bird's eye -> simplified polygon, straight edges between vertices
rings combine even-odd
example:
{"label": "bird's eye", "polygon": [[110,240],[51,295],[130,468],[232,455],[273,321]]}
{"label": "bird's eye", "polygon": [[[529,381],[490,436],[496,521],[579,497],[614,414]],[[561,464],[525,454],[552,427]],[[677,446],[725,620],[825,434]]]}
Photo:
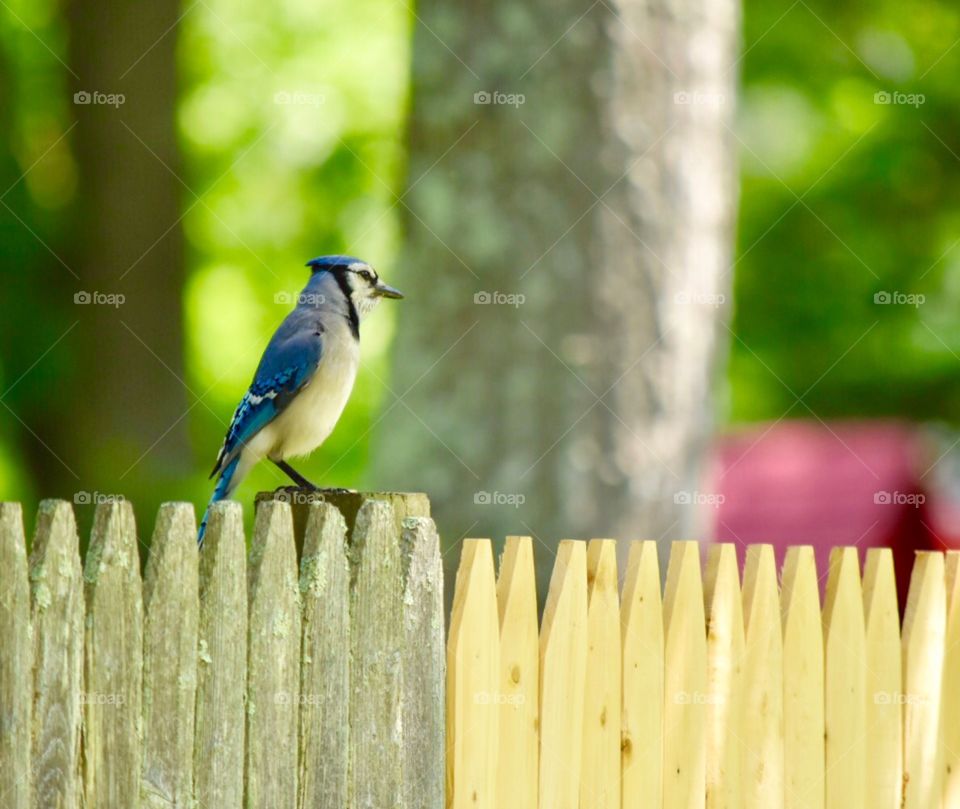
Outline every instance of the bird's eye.
{"label": "bird's eye", "polygon": [[369,282],[373,282],[373,277],[372,273],[366,270],[361,270],[359,273],[363,279]]}

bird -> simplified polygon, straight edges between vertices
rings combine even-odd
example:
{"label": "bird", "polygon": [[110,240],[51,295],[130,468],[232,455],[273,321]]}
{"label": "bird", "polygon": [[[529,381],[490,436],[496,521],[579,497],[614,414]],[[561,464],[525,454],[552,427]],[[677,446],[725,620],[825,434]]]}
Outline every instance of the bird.
{"label": "bird", "polygon": [[287,463],[288,458],[307,455],[321,445],[334,429],[352,392],[360,359],[360,324],[383,298],[399,299],[404,297],[400,291],[382,281],[370,263],[348,255],[323,255],[306,263],[312,272],[293,309],[276,330],[265,349],[248,390],[235,410],[210,478],[218,478],[198,532],[198,545],[202,548],[210,510],[214,503],[229,498],[252,467],[265,457],[303,488],[319,489]]}

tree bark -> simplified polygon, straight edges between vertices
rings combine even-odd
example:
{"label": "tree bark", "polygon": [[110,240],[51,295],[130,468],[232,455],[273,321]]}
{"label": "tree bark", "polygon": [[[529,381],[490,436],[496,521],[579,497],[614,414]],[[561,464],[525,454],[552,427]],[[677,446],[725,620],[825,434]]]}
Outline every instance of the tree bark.
{"label": "tree bark", "polygon": [[414,50],[410,177],[402,203],[408,212],[408,248],[402,265],[403,301],[395,347],[395,400],[380,432],[375,485],[429,491],[441,533],[449,543],[461,536],[533,533],[550,545],[566,536],[676,539],[693,530],[704,449],[711,433],[712,389],[726,332],[736,193],[732,121],[739,10],[736,0],[632,0],[615,4],[493,2],[480,7],[425,0],[419,4]]}
{"label": "tree bark", "polygon": [[[156,490],[157,484],[190,468],[185,415],[189,402],[184,380],[182,297],[184,266],[181,220],[181,170],[175,130],[176,71],[175,50],[180,3],[168,0],[143,5],[110,0],[73,0],[68,9],[73,93],[123,95],[123,103],[78,103],[76,95],[70,108],[79,121],[73,133],[79,173],[78,214],[71,265],[80,277],[76,290],[88,300],[73,307],[77,363],[69,396],[70,408],[67,461],[81,478],[73,486],[127,494]],[[113,305],[95,294],[119,296]]]}

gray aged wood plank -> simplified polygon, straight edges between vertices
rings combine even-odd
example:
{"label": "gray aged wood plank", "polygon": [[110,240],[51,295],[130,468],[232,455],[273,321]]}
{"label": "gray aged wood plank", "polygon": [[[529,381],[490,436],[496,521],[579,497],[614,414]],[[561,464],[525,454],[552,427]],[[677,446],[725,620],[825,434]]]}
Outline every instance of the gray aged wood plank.
{"label": "gray aged wood plank", "polygon": [[395,516],[392,506],[384,501],[371,499],[363,503],[358,512],[350,547],[353,584],[351,595],[351,634],[352,656],[350,722],[351,731],[350,746],[351,809],[386,809],[403,806],[402,777],[401,652],[403,641],[402,596],[402,570]]}
{"label": "gray aged wood plank", "polygon": [[304,531],[312,504],[323,502],[329,503],[338,509],[346,521],[348,537],[352,535],[360,507],[367,500],[375,499],[387,502],[393,507],[395,523],[395,535],[399,536],[402,530],[402,522],[408,516],[431,517],[430,502],[426,494],[422,493],[380,492],[366,492],[331,490],[310,491],[294,486],[287,486],[268,492],[261,492],[256,495],[256,504],[272,501],[288,502],[292,509],[298,552],[302,552]]}
{"label": "gray aged wood plank", "polygon": [[340,511],[328,504],[316,504],[309,507],[301,566],[300,586],[303,609],[301,665],[299,785],[299,808],[348,807],[349,704],[350,688],[350,631],[349,598],[350,573],[346,553],[346,526]]}
{"label": "gray aged wood plank", "polygon": [[196,724],[194,748],[194,780],[198,809],[240,809],[243,805],[245,721],[245,696],[247,665],[247,598],[246,551],[241,508],[237,502],[225,501],[213,505],[199,562],[199,591],[200,611],[198,637]]}
{"label": "gray aged wood plank", "polygon": [[296,554],[290,505],[280,502],[268,502],[260,505],[257,511],[248,577],[249,599],[247,705],[246,809],[296,807],[297,791],[301,619]]}
{"label": "gray aged wood plank", "polygon": [[81,782],[79,769],[84,630],[84,596],[78,537],[73,509],[66,501],[45,500],[40,503],[30,558],[30,578],[34,648],[32,762],[33,792],[36,806],[53,809],[75,809],[80,806]]}
{"label": "gray aged wood plank", "polygon": [[30,596],[21,506],[16,503],[0,503],[0,805],[12,809],[28,809],[31,795],[30,758],[33,642],[30,611]]}
{"label": "gray aged wood plank", "polygon": [[192,505],[187,503],[166,503],[161,506],[151,543],[144,583],[143,714],[143,771],[141,787],[141,806],[145,809],[167,809],[190,806],[193,795],[193,754],[197,673],[198,618],[199,611],[196,527]]}
{"label": "gray aged wood plank", "polygon": [[402,703],[403,753],[402,768],[406,809],[444,809],[445,699],[444,694],[445,668],[443,573],[439,539],[433,520],[421,517],[408,517],[403,522],[401,549],[404,572],[403,619],[403,684]]}
{"label": "gray aged wood plank", "polygon": [[140,743],[143,647],[143,620],[142,591],[136,529],[131,503],[125,501],[100,504],[97,508],[84,570],[86,604],[83,709],[83,757],[84,805],[88,807],[135,807],[140,794],[141,753]]}

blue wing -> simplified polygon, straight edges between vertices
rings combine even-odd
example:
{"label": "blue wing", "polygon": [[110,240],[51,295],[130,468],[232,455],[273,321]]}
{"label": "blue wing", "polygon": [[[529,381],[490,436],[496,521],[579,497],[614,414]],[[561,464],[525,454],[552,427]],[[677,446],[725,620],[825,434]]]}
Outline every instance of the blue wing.
{"label": "blue wing", "polygon": [[213,477],[230,464],[250,440],[285,409],[297,394],[311,379],[323,355],[323,327],[300,323],[296,310],[279,328],[265,351],[250,387],[239,404],[230,423],[225,439],[210,477]]}

